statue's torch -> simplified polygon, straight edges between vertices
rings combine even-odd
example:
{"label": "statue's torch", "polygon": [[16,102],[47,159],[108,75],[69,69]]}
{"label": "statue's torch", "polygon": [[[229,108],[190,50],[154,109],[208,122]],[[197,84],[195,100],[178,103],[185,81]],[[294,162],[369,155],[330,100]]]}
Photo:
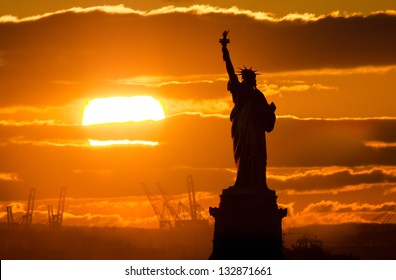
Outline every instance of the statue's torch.
{"label": "statue's torch", "polygon": [[219,41],[219,43],[221,43],[223,47],[227,47],[227,44],[231,43],[230,42],[230,41],[227,37],[227,36],[229,32],[230,31],[224,31],[223,34],[223,39],[222,37]]}

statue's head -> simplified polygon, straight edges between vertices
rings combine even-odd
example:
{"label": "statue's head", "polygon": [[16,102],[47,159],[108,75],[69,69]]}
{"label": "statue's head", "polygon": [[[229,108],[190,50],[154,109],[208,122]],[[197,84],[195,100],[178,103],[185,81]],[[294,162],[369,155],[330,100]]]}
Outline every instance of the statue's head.
{"label": "statue's head", "polygon": [[244,69],[240,69],[240,74],[242,78],[242,82],[246,84],[247,86],[252,87],[256,87],[256,75],[257,75],[255,70],[252,70],[252,68],[247,69],[249,68],[244,67]]}

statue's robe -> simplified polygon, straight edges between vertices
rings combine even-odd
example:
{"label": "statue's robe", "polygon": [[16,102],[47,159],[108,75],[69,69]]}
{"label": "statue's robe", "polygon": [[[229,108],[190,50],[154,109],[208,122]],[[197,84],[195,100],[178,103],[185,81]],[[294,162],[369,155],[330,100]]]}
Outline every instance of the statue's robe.
{"label": "statue's robe", "polygon": [[267,157],[265,132],[269,132],[273,130],[276,117],[273,109],[268,103],[264,95],[257,89],[247,87],[244,83],[237,80],[230,80],[228,84],[228,89],[232,94],[234,106],[230,116],[232,123],[232,134],[234,155],[234,159],[238,169],[235,187],[242,188],[258,188],[263,187],[267,188],[266,181],[266,163]]}

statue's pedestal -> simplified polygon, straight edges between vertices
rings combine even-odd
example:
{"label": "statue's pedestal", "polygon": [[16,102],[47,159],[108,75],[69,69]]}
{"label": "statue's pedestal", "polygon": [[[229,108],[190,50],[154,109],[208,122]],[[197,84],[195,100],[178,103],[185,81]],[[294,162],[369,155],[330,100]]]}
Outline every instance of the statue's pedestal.
{"label": "statue's pedestal", "polygon": [[218,208],[210,208],[210,213],[215,219],[215,224],[213,246],[212,254],[209,259],[232,259],[236,260],[263,259],[283,259],[283,253],[282,230],[281,222],[287,213],[287,209],[279,209],[276,201],[277,197],[275,191],[267,189],[238,189],[231,187],[224,190],[220,197],[220,204]]}

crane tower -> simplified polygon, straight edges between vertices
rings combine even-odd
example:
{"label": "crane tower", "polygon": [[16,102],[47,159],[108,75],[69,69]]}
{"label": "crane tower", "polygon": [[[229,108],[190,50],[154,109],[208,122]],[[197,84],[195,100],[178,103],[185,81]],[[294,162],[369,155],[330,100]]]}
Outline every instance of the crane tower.
{"label": "crane tower", "polygon": [[22,223],[28,226],[32,224],[32,220],[33,216],[34,206],[36,190],[35,188],[31,188],[30,191],[28,200],[26,213],[22,216]]}
{"label": "crane tower", "polygon": [[54,214],[52,205],[48,205],[48,213],[49,227],[53,229],[60,229],[62,226],[64,209],[65,205],[66,189],[65,187],[62,187],[60,193],[58,205],[58,209],[56,214]]}

